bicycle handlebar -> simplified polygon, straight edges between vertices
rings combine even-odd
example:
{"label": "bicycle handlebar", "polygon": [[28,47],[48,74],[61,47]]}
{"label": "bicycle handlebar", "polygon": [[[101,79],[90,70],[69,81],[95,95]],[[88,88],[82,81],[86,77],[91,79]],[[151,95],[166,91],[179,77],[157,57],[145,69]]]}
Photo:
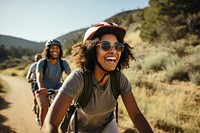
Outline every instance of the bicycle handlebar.
{"label": "bicycle handlebar", "polygon": [[57,94],[58,90],[52,89],[48,89],[48,95],[50,95]]}
{"label": "bicycle handlebar", "polygon": [[[52,89],[48,89],[48,95],[52,95],[57,94],[58,90]],[[40,90],[37,90],[36,93],[40,94]]]}
{"label": "bicycle handlebar", "polygon": [[31,83],[36,83],[36,79],[28,79],[27,81]]}

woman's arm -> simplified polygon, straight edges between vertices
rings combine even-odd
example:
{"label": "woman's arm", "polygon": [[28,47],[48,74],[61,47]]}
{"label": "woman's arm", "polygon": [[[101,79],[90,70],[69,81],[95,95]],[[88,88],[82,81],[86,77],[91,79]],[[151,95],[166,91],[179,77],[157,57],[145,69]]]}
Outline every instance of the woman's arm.
{"label": "woman's arm", "polygon": [[[43,87],[43,89],[46,89],[44,86],[43,82],[44,76],[42,69],[43,71],[43,62],[41,61],[39,61],[36,66],[36,72],[35,70],[36,76],[36,80],[40,91]],[[47,93],[47,90],[46,91]]]}
{"label": "woman's arm", "polygon": [[140,133],[153,133],[153,132],[149,124],[141,112],[139,108],[131,91],[129,92],[123,96],[122,95],[122,99],[126,108],[131,119],[134,124]]}
{"label": "woman's arm", "polygon": [[43,83],[43,73],[41,72],[37,72],[36,75],[37,80],[36,80],[38,85],[40,94],[43,95],[47,95],[48,93],[47,87],[46,89]]}
{"label": "woman's arm", "polygon": [[33,73],[29,70],[26,76],[26,78],[28,82],[32,82],[31,76],[32,74]]}
{"label": "woman's arm", "polygon": [[44,124],[42,128],[42,133],[56,133],[58,132],[58,128],[70,105],[73,99],[71,97],[64,94],[60,92],[59,91],[55,98],[45,118]]}
{"label": "woman's arm", "polygon": [[33,74],[34,74],[32,71],[33,67],[33,63],[29,68],[28,72],[26,76],[27,81],[31,83],[32,81],[33,83],[33,79],[31,79]]}
{"label": "woman's arm", "polygon": [[36,73],[36,77],[37,81],[36,79],[39,89],[44,88],[43,81],[43,73],[39,72]]}

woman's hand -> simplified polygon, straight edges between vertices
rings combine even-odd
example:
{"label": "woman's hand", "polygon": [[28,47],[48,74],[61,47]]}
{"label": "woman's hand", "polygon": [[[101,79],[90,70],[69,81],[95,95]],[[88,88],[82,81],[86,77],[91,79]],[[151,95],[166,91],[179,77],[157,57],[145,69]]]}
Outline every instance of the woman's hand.
{"label": "woman's hand", "polygon": [[47,88],[41,88],[36,92],[39,93],[41,95],[48,95],[48,91]]}

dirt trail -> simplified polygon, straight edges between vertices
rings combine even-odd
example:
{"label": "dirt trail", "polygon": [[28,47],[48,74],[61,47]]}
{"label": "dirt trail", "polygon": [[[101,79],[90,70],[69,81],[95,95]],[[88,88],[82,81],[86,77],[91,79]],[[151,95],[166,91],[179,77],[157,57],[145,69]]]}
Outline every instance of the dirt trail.
{"label": "dirt trail", "polygon": [[39,133],[40,131],[38,126],[35,120],[35,116],[33,112],[31,110],[33,98],[32,93],[30,88],[31,86],[25,79],[21,78],[13,77],[4,75],[0,75],[0,79],[2,79],[8,86],[8,91],[5,96],[3,102],[3,104],[1,100],[0,123],[0,133]]}

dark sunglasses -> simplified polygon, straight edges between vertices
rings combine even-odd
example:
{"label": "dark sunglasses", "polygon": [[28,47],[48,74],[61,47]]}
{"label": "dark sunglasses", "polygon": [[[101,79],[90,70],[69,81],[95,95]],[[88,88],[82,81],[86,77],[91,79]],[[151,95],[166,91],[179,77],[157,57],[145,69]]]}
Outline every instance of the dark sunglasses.
{"label": "dark sunglasses", "polygon": [[113,47],[117,50],[115,51],[122,52],[123,51],[125,46],[121,43],[119,42],[117,42],[112,46],[109,42],[103,41],[105,42],[101,42],[96,45],[96,46],[100,46],[101,49],[105,51],[108,51]]}

